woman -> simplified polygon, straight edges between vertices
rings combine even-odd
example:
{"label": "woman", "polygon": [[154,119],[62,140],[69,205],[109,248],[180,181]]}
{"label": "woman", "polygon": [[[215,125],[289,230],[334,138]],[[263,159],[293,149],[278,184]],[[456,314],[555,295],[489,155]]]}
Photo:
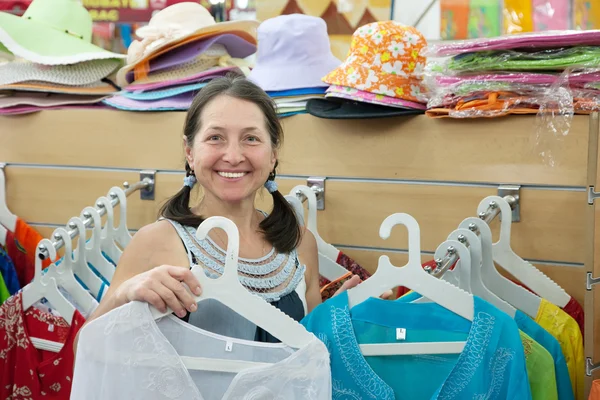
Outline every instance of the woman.
{"label": "woman", "polygon": [[[237,225],[240,235],[240,253],[239,274],[242,284],[298,321],[320,303],[317,245],[314,236],[299,225],[293,210],[279,191],[275,182],[278,152],[282,143],[283,133],[273,102],[263,90],[241,76],[215,79],[205,86],[195,98],[186,117],[183,139],[186,175],[182,189],[163,206],[160,220],[139,230],[123,253],[108,292],[88,322],[130,301],[148,302],[162,312],[169,308],[192,324],[215,333],[245,339],[276,341],[271,336],[216,301],[204,301],[197,304],[182,284],[183,281],[198,296],[202,289],[189,267],[196,263],[204,267],[208,276],[217,277],[222,271],[227,240],[222,230],[211,230],[208,240],[198,241],[194,234],[203,219],[212,216],[222,216],[232,220]],[[273,195],[273,210],[268,216],[255,208],[255,196],[264,186]],[[195,183],[201,186],[204,195],[199,203],[190,208],[190,194]],[[358,285],[359,278],[354,276],[339,291]]]}

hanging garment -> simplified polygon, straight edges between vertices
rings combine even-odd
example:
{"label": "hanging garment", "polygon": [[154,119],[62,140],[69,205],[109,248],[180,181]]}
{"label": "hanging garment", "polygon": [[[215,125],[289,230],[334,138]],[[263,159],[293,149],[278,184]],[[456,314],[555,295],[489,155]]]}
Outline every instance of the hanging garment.
{"label": "hanging garment", "polygon": [[350,275],[345,275],[332,282],[323,277],[320,277],[319,285],[321,289],[322,302],[328,299],[342,286],[344,282],[352,277],[352,275],[358,275],[362,281],[368,279],[372,274],[369,272],[344,253],[340,251],[336,260],[335,261],[351,273]]}
{"label": "hanging garment", "polygon": [[552,357],[554,365],[556,385],[559,400],[571,400],[575,398],[566,361],[559,343],[556,339],[528,316],[519,310],[516,310],[515,319],[520,330],[525,333],[545,348]]}
{"label": "hanging garment", "polygon": [[584,310],[580,303],[572,297],[571,298],[568,303],[563,307],[563,311],[564,311],[568,314],[576,321],[579,326],[581,334],[583,335],[585,331],[584,328],[585,327],[584,323],[585,319]]}
{"label": "hanging garment", "polygon": [[[297,321],[301,320],[307,313],[306,297],[305,266],[301,265],[296,251],[286,254],[276,252],[274,247],[268,254],[258,259],[239,258],[238,268],[240,281],[249,291],[256,294]],[[210,332],[234,338],[241,339],[275,343],[279,341],[269,333],[239,315],[216,300],[208,299],[198,304],[198,309],[192,313],[188,313],[184,320],[194,326]],[[200,242],[196,237],[197,227],[184,226],[174,221],[168,220],[173,226],[181,239],[188,254],[190,266],[198,264],[203,266],[208,277],[214,278],[220,276],[224,270],[225,257],[226,251],[219,247],[210,237]]]}
{"label": "hanging garment", "polygon": [[522,331],[519,331],[525,355],[527,372],[529,384],[533,400],[545,400],[558,399],[555,371],[553,358],[545,348]]}
{"label": "hanging garment", "polygon": [[[474,321],[468,321],[434,303],[409,304],[371,298],[349,310],[347,292],[343,292],[316,307],[302,322],[308,330],[316,334],[326,345],[330,353],[332,374],[333,398],[374,399],[380,400],[407,399],[464,399],[468,398],[503,399],[531,399],[523,348],[516,324],[512,319],[481,299],[474,297]],[[406,328],[406,342],[421,341],[467,341],[462,354],[366,357],[361,354],[359,343],[395,343],[398,328]]]}
{"label": "hanging garment", "polygon": [[[101,400],[146,400],[179,399],[191,400],[234,399],[306,399],[331,400],[331,376],[327,351],[324,345],[316,338],[297,352],[283,344],[261,343],[236,339],[208,332],[185,323],[171,315],[155,321],[147,303],[131,302],[105,314],[86,325],[79,338],[72,393],[72,399]],[[237,374],[209,371],[187,370],[182,362],[181,356],[199,357],[272,363],[272,365],[251,368]]]}
{"label": "hanging garment", "polygon": [[[6,239],[6,252],[13,262],[19,279],[20,286],[23,287],[32,281],[34,273],[36,250],[38,244],[43,238],[35,229],[19,218],[18,217],[16,228],[14,233],[8,231]],[[42,267],[45,268],[50,265],[51,260],[43,260]]]}
{"label": "hanging garment", "polygon": [[[532,396],[533,400],[540,400],[561,399],[558,394],[557,381],[554,360],[552,354],[532,337],[530,336],[529,332],[538,333],[525,323],[520,323],[522,316],[529,318],[524,314],[518,311],[516,312],[521,314],[519,318],[514,317],[520,332],[520,336],[524,351],[526,362],[527,373]],[[408,303],[412,302],[422,297],[422,296],[416,292],[412,291],[396,300],[397,302]],[[573,399],[572,391],[567,368],[563,357],[564,370],[566,373],[566,381],[568,389],[571,393],[571,397],[563,397],[566,399]],[[558,343],[553,337],[546,332],[550,339],[554,341],[562,358],[562,352]],[[545,332],[542,328],[537,325],[538,329]],[[536,325],[531,319],[529,319],[531,324]],[[520,326],[525,325],[525,330]]]}
{"label": "hanging garment", "polygon": [[21,287],[18,278],[15,267],[12,261],[5,250],[1,245],[0,248],[0,274],[3,278],[6,286],[10,294],[11,295],[15,294]]}
{"label": "hanging garment", "polygon": [[[73,344],[78,331],[86,320],[76,311],[70,326],[64,319],[40,311],[32,307],[25,311],[22,307],[22,297],[20,292],[6,301],[0,308],[0,399],[23,399],[40,400],[44,399],[65,400],[70,398],[73,368],[74,364]],[[57,353],[39,350],[34,347],[31,341],[31,336],[56,342],[64,343],[63,348]]]}
{"label": "hanging garment", "polygon": [[10,294],[2,275],[0,273],[0,305],[4,303],[10,296]]}
{"label": "hanging garment", "polygon": [[556,338],[560,344],[562,350],[568,367],[573,391],[577,400],[584,400],[585,392],[584,386],[585,368],[583,349],[583,341],[581,333],[575,320],[562,310],[553,304],[542,298],[539,310],[534,321]]}

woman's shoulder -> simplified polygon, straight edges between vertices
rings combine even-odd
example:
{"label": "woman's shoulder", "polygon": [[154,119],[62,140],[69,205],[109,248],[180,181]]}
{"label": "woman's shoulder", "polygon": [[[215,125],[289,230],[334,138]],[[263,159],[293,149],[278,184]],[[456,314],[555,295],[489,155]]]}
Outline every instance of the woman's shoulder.
{"label": "woman's shoulder", "polygon": [[135,243],[136,247],[146,247],[153,250],[164,248],[172,248],[173,243],[179,241],[179,237],[175,228],[169,220],[162,219],[144,226],[137,231],[134,235],[130,245]]}

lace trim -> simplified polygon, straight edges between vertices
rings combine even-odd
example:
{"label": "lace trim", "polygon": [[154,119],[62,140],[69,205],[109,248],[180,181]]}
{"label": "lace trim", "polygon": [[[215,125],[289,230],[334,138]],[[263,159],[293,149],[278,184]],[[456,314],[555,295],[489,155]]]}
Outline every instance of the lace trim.
{"label": "lace trim", "polygon": [[515,354],[513,350],[506,348],[498,348],[495,353],[493,358],[490,360],[489,369],[491,371],[492,379],[488,389],[487,393],[479,394],[475,395],[473,399],[476,400],[485,400],[497,398],[505,380],[505,371],[510,361],[514,358]]}
{"label": "lace trim", "polygon": [[453,399],[468,385],[482,361],[482,355],[489,344],[495,325],[495,317],[485,312],[478,312],[472,323],[471,331],[467,339],[465,347],[458,360],[453,370],[448,377],[441,390],[438,399]]}
{"label": "lace trim", "polygon": [[348,306],[341,308],[332,307],[332,327],[333,337],[335,344],[334,348],[338,349],[337,352],[341,359],[346,371],[351,375],[353,380],[369,398],[380,400],[388,399],[393,400],[395,397],[393,390],[372,370],[360,352],[352,326],[351,318]]}

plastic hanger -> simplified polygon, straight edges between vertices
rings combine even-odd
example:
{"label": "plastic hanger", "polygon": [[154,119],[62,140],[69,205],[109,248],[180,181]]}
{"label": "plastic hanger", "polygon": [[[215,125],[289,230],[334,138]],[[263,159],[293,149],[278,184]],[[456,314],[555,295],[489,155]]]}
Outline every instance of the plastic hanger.
{"label": "plastic hanger", "polygon": [[[68,324],[72,323],[73,317],[75,312],[75,308],[61,293],[54,278],[49,278],[45,284],[42,280],[42,261],[39,257],[38,251],[36,248],[35,267],[34,278],[29,284],[22,288],[22,304],[24,312],[31,307],[37,302],[45,298],[58,313],[65,319]],[[60,343],[54,342],[31,337],[33,346],[39,349],[57,352],[64,346]],[[38,245],[44,245],[48,251],[51,260],[56,259],[56,251],[51,241],[47,239],[42,239]]]}
{"label": "plastic hanger", "polygon": [[98,306],[98,302],[91,296],[89,292],[82,287],[76,279],[73,272],[73,258],[71,238],[66,229],[62,228],[57,228],[54,233],[54,237],[60,238],[64,241],[65,255],[59,265],[52,264],[47,268],[45,273],[42,277],[42,282],[46,284],[48,279],[53,278],[58,285],[69,293],[82,311],[88,316]]}
{"label": "plastic hanger", "polygon": [[116,244],[115,230],[110,228],[114,227],[114,211],[112,203],[110,199],[104,196],[97,199],[96,205],[103,207],[106,211],[106,223],[102,229],[101,240],[101,249],[116,265],[118,262],[122,254],[122,250]]}
{"label": "plastic hanger", "polygon": [[5,246],[6,246],[6,240],[8,232],[6,228],[2,225],[0,225],[0,245]]}
{"label": "plastic hanger", "polygon": [[475,217],[468,217],[458,227],[470,229],[471,226],[478,231],[482,247],[482,266],[481,270],[482,280],[487,288],[488,288],[499,297],[531,317],[535,318],[540,306],[541,300],[538,296],[519,286],[500,274],[494,265],[492,251],[492,234],[488,224],[484,221]]}
{"label": "plastic hanger", "polygon": [[110,189],[109,194],[110,199],[115,197],[119,199],[120,212],[119,213],[119,224],[117,228],[109,227],[109,229],[113,229],[113,237],[115,237],[116,241],[123,250],[128,245],[132,238],[132,237],[127,228],[127,196],[125,192],[121,187],[115,186]]}
{"label": "plastic hanger", "polygon": [[4,166],[3,163],[0,167],[0,223],[8,230],[15,233],[17,222],[17,216],[11,212],[8,208],[6,197],[6,181],[4,171]]}
{"label": "plastic hanger", "polygon": [[[222,217],[209,217],[199,227],[196,234],[197,239],[201,241],[206,239],[210,230],[217,228],[224,230],[228,236],[224,273],[218,278],[214,279],[207,277],[202,267],[196,265],[192,267],[192,271],[201,284],[202,292],[201,296],[195,296],[196,303],[207,299],[215,299],[256,325],[264,329],[285,344],[293,348],[301,348],[307,345],[315,338],[313,334],[308,332],[303,326],[258,296],[254,295],[240,284],[238,274],[239,234],[237,227],[232,221]],[[162,313],[151,306],[151,312],[155,320],[170,314],[172,310]]]}
{"label": "plastic hanger", "polygon": [[[421,264],[420,231],[417,221],[410,215],[403,213],[398,213],[387,217],[380,227],[379,236],[384,239],[389,238],[392,228],[399,224],[406,226],[408,234],[409,261],[403,268],[394,267],[388,256],[381,256],[375,274],[347,292],[350,309],[369,298],[379,296],[386,291],[398,286],[404,286],[428,298],[443,307],[470,321],[474,319],[474,303],[473,296],[449,283],[434,277],[424,271]],[[431,354],[443,354],[460,353],[464,348],[465,342],[427,342],[423,343],[363,344],[359,346],[363,355]]]}
{"label": "plastic hanger", "polygon": [[[471,274],[471,257],[468,248],[463,244],[456,240],[447,240],[438,246],[434,254],[434,259],[442,259],[448,252],[452,248],[455,254],[457,254],[459,259],[453,270],[448,269],[439,279],[441,279],[471,294],[470,284]],[[412,303],[424,303],[432,301],[425,297],[421,297]]]}
{"label": "plastic hanger", "polygon": [[292,207],[295,213],[297,218],[300,225],[300,226],[304,226],[305,225],[304,216],[304,208],[301,201],[295,196],[290,194],[285,196],[284,197]]}
{"label": "plastic hanger", "polygon": [[493,200],[500,209],[501,219],[500,233],[498,242],[493,244],[493,258],[496,263],[516,278],[535,293],[551,302],[557,306],[563,308],[571,300],[571,296],[560,286],[530,263],[524,260],[513,251],[510,244],[511,238],[512,213],[510,205],[502,198],[498,196],[489,196],[479,203],[478,209],[478,213],[485,212]]}
{"label": "plastic hanger", "polygon": [[[448,236],[448,239],[460,240],[460,237],[463,236],[468,246],[471,256],[470,281],[471,293],[485,300],[510,316],[514,318],[516,312],[515,308],[497,296],[485,286],[481,276],[482,250],[481,241],[477,234],[467,229],[460,228],[454,231]],[[459,264],[462,268],[463,263]]]}
{"label": "plastic hanger", "polygon": [[313,234],[316,240],[319,254],[319,274],[330,281],[334,281],[348,274],[349,271],[336,262],[340,253],[338,249],[324,241],[320,236],[317,229],[317,202],[316,195],[309,187],[302,185],[298,185],[291,190],[290,194],[294,194],[298,191],[302,193],[307,199],[308,205],[308,218],[306,226],[309,231]]}
{"label": "plastic hanger", "polygon": [[95,268],[106,281],[111,282],[116,268],[103,256],[101,248],[102,240],[102,220],[98,210],[93,207],[88,206],[83,209],[80,217],[85,218],[88,213],[93,220],[92,235],[86,245],[86,252],[85,256],[88,263]]}
{"label": "plastic hanger", "polygon": [[74,273],[77,277],[89,290],[96,299],[102,294],[105,286],[104,282],[89,268],[86,257],[86,230],[83,220],[77,217],[73,217],[69,221],[68,227],[77,227],[79,231],[77,242],[77,247],[73,253],[73,259],[72,268]]}

